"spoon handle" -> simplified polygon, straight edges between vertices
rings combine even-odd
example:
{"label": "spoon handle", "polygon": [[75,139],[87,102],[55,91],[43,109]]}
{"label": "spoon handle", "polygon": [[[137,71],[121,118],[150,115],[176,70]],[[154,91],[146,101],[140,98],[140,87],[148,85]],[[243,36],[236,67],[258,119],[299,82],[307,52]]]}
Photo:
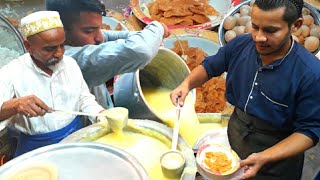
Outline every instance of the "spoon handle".
{"label": "spoon handle", "polygon": [[90,113],[81,112],[73,111],[58,110],[53,109],[50,111],[55,112],[66,114],[78,115],[89,116],[100,116],[102,115]]}
{"label": "spoon handle", "polygon": [[174,127],[173,132],[172,145],[171,149],[173,150],[177,150],[176,149],[178,142],[179,133],[180,119],[181,106],[179,104],[179,97],[177,101],[176,111],[176,115]]}

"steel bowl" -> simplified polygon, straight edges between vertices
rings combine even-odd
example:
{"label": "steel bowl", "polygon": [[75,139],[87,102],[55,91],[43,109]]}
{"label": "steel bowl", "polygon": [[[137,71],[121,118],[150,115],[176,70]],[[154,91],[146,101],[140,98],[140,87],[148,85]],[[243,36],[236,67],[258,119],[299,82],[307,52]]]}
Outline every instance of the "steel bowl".
{"label": "steel bowl", "polygon": [[[218,35],[219,43],[222,47],[223,46],[227,43],[225,40],[225,33],[226,31],[223,26],[225,20],[228,16],[232,16],[240,12],[240,8],[244,5],[249,5],[251,1],[252,0],[249,0],[245,1],[240,4],[233,9],[226,15],[225,16],[219,27],[218,31]],[[310,10],[310,14],[314,19],[314,24],[319,25],[320,25],[320,15],[319,13],[314,7],[307,3],[304,3],[304,7]],[[320,47],[318,47],[318,49],[314,52],[312,53],[316,55],[320,50]]]}

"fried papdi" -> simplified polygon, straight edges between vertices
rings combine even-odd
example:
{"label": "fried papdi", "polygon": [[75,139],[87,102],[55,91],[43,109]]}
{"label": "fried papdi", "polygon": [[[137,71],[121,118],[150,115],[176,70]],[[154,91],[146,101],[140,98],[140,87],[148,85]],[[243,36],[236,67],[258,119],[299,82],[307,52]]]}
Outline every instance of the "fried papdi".
{"label": "fried papdi", "polygon": [[[100,29],[107,30],[112,30],[111,26],[107,24],[102,24],[100,28]],[[114,29],[116,31],[121,31],[122,29],[122,27],[120,23],[118,23]]]}
{"label": "fried papdi", "polygon": [[211,21],[207,16],[210,15],[214,16],[219,15],[219,12],[214,9],[210,4],[209,6],[208,0],[155,0],[148,4],[148,9],[152,19],[159,21],[167,25],[178,25],[189,26],[201,24]]}
{"label": "fried papdi", "polygon": [[[222,112],[227,106],[225,95],[226,86],[225,85],[225,79],[222,77],[215,77],[206,82],[205,84],[197,88],[195,109],[197,113],[218,112]],[[201,62],[206,58],[206,53],[200,48],[193,47],[189,47],[188,41],[184,40],[178,41],[178,40],[174,42],[174,48],[171,49],[184,59],[186,63],[191,71],[196,67],[201,64]]]}

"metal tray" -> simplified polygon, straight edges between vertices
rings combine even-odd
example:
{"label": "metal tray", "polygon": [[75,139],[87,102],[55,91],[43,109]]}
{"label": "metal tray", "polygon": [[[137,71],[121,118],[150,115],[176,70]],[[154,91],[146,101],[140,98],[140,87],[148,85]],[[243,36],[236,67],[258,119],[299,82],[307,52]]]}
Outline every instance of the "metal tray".
{"label": "metal tray", "polygon": [[56,144],[40,148],[22,155],[12,160],[0,167],[0,179],[6,176],[6,173],[11,173],[23,166],[30,164],[41,163],[46,162],[54,165],[57,167],[58,171],[59,180],[82,180],[97,179],[101,180],[105,179],[128,180],[148,180],[150,179],[144,168],[142,166],[133,156],[122,150],[111,146],[94,143],[64,143],[62,144]]}

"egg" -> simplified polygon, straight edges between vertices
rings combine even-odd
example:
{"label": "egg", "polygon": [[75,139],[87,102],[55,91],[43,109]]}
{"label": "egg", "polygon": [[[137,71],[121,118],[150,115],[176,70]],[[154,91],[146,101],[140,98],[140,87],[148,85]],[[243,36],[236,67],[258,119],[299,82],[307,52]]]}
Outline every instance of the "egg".
{"label": "egg", "polygon": [[292,33],[292,34],[296,36],[300,36],[302,32],[302,30],[303,29],[299,28],[297,30]]}
{"label": "egg", "polygon": [[245,26],[247,22],[251,20],[251,16],[243,16],[239,18],[239,25],[241,26]]}
{"label": "egg", "polygon": [[308,27],[311,29],[316,26],[318,25],[313,24]]}
{"label": "egg", "polygon": [[232,40],[233,38],[237,36],[236,32],[232,31],[234,30],[230,30],[226,32],[225,35],[225,40],[228,42]]}
{"label": "egg", "polygon": [[234,14],[233,17],[235,17],[237,22],[236,21],[236,25],[239,25],[240,14],[238,13]]}
{"label": "egg", "polygon": [[314,18],[310,15],[304,15],[303,18],[303,24],[309,26],[313,24],[314,24]]}
{"label": "egg", "polygon": [[245,27],[243,26],[236,26],[232,29],[236,34],[237,35],[244,34],[245,32]]}
{"label": "egg", "polygon": [[304,37],[308,37],[310,34],[310,28],[308,26],[304,25],[301,26],[301,32],[302,30],[301,35]]}
{"label": "egg", "polygon": [[230,30],[234,28],[235,27],[237,22],[235,17],[233,16],[229,16],[227,17],[226,17],[224,21],[223,26],[226,30]]}
{"label": "egg", "polygon": [[300,36],[298,36],[299,41],[298,42],[303,45],[304,43],[304,38],[301,34]]}
{"label": "egg", "polygon": [[248,21],[245,26],[245,33],[251,33],[252,26],[252,22],[250,21]]}
{"label": "egg", "polygon": [[320,38],[320,26],[318,25],[319,26],[315,26],[311,28],[310,32],[310,36],[314,36]]}
{"label": "egg", "polygon": [[251,9],[252,8],[248,5],[242,5],[244,6],[240,7],[240,16],[246,16],[250,15]]}
{"label": "egg", "polygon": [[302,11],[302,15],[308,15],[312,12],[307,8],[303,7]]}
{"label": "egg", "polygon": [[304,43],[304,47],[310,52],[313,52],[317,50],[319,46],[319,38],[318,38],[314,36],[310,36],[306,38]]}

